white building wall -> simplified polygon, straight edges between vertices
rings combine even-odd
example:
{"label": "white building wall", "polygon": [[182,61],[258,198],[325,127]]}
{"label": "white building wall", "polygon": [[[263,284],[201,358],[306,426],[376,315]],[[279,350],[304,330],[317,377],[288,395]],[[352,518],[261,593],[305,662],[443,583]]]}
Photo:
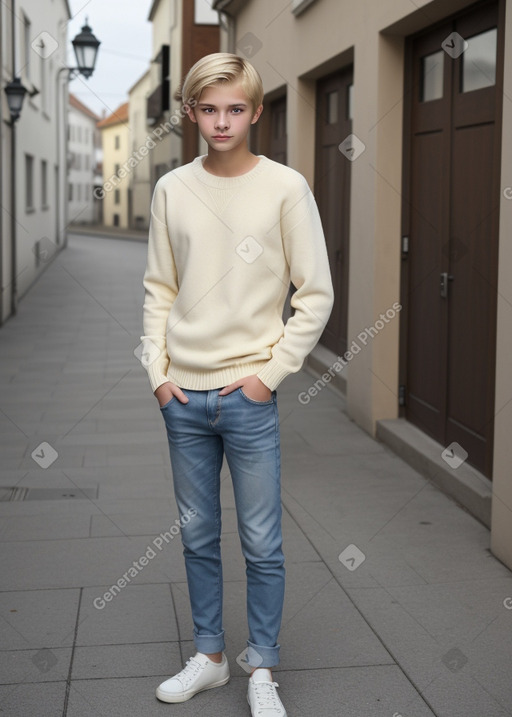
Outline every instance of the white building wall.
{"label": "white building wall", "polygon": [[[13,312],[12,287],[16,286],[16,301],[23,296],[45,265],[65,243],[65,208],[64,201],[65,179],[65,113],[67,109],[67,74],[57,72],[66,62],[67,23],[70,17],[66,0],[17,0],[15,14],[11,2],[0,4],[2,47],[2,85],[7,84],[16,74],[31,95],[26,95],[20,118],[16,124],[16,155],[15,268],[12,272],[12,242],[11,221],[3,219],[0,252],[2,268],[2,320]],[[1,146],[2,150],[2,206],[11,208],[11,176],[10,171],[11,129],[7,123],[9,114],[4,91],[2,94]],[[16,52],[14,74],[11,59],[11,44],[14,38]]]}
{"label": "white building wall", "polygon": [[68,127],[69,187],[68,219],[69,223],[87,224],[95,222],[94,209],[94,183],[96,156],[94,141],[96,126],[96,121],[71,105],[69,111]]}

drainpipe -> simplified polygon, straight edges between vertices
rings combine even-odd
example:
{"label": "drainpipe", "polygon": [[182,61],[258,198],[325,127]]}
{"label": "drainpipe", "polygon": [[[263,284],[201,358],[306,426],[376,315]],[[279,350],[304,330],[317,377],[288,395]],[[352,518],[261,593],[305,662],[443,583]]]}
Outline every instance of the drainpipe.
{"label": "drainpipe", "polygon": [[[4,256],[3,249],[3,227],[0,225],[0,326],[3,325],[3,261]],[[0,168],[3,167],[3,161],[2,150],[3,144],[2,140],[3,130],[3,102],[0,98]],[[3,204],[3,172],[0,170],[0,200]],[[3,37],[3,7],[0,7],[0,37]],[[3,67],[2,67],[0,76],[3,76]],[[0,220],[3,225],[3,218],[0,218]]]}
{"label": "drainpipe", "polygon": [[[17,311],[17,243],[16,218],[16,129],[15,121],[11,120],[10,124],[11,130],[11,216],[11,315],[15,315]],[[15,42],[16,26],[16,13],[15,0],[12,0],[12,36],[11,40],[12,60],[12,74],[13,80],[16,76],[16,69],[15,65],[16,61]]]}

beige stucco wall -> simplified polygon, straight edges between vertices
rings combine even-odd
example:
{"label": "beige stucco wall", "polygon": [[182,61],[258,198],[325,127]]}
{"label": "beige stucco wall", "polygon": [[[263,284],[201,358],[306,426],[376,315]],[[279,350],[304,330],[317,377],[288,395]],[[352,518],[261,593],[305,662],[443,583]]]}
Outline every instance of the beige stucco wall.
{"label": "beige stucco wall", "polygon": [[[239,42],[248,33],[255,35],[262,47],[249,59],[261,74],[267,95],[286,87],[287,100],[288,164],[304,174],[312,186],[314,173],[315,103],[315,79],[347,66],[349,55],[354,58],[354,104],[353,131],[366,146],[364,153],[352,163],[349,308],[349,343],[400,298],[400,289],[404,64],[404,38],[472,4],[466,0],[437,0],[412,3],[408,0],[360,0],[356,3],[345,0],[317,0],[298,18],[292,14],[291,7],[277,8],[271,0],[250,0],[237,16],[235,38],[229,49],[243,55]],[[502,199],[501,223],[496,397],[496,418],[492,550],[512,568],[512,476],[509,445],[512,432],[512,284],[509,279],[512,268],[512,199]],[[347,367],[347,399],[349,414],[373,435],[378,419],[398,417],[399,322],[397,318],[385,327]],[[503,144],[503,188],[512,186],[512,106],[507,98],[512,96],[512,0],[508,0],[507,41]]]}
{"label": "beige stucco wall", "polygon": [[[123,165],[130,158],[130,134],[128,123],[118,123],[102,129],[103,167],[103,177],[105,193],[103,208],[104,225],[109,226],[114,226],[114,214],[119,214],[120,219],[119,226],[126,229],[129,225],[128,218],[128,194],[130,179],[130,173],[126,172],[124,177],[113,181],[116,164]],[[120,195],[120,204],[115,204],[115,189],[119,189]],[[115,148],[115,136],[120,138],[119,149]]]}

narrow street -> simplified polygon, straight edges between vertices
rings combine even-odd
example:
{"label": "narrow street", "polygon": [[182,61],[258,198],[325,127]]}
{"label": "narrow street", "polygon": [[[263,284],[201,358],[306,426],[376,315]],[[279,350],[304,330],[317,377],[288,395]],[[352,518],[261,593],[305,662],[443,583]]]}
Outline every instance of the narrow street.
{"label": "narrow street", "polygon": [[[194,651],[186,583],[164,423],[143,368],[135,355],[142,329],[143,277],[146,242],[70,235],[68,248],[58,255],[19,304],[18,315],[6,323],[0,335],[0,538],[0,657],[1,661],[0,714],[6,717],[149,717],[153,715],[224,717],[250,715],[245,703],[247,675],[237,660],[246,646],[245,570],[238,539],[231,483],[226,465],[223,470],[223,555],[225,579],[224,621],[232,679],[225,687],[204,692],[182,705],[165,705],[154,698],[157,684],[180,669]],[[280,639],[282,660],[274,675],[289,717],[505,717],[512,714],[512,573],[489,552],[489,530],[346,417],[343,399],[327,387],[305,406],[297,399],[316,379],[305,371],[286,379],[278,389],[283,459],[282,495],[287,584],[285,611]]]}

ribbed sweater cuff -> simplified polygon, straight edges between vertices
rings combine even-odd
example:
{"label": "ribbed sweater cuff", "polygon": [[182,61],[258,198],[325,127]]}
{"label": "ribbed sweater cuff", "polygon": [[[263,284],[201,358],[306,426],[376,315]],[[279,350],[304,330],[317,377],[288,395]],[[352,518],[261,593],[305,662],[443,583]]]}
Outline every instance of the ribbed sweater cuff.
{"label": "ribbed sweater cuff", "polygon": [[157,388],[164,383],[168,382],[170,380],[165,373],[163,373],[160,367],[152,364],[147,367],[147,372],[151,388],[154,393]]}
{"label": "ribbed sweater cuff", "polygon": [[286,376],[290,374],[290,371],[284,367],[275,358],[271,358],[257,374],[258,378],[272,391],[276,389],[279,384]]}

